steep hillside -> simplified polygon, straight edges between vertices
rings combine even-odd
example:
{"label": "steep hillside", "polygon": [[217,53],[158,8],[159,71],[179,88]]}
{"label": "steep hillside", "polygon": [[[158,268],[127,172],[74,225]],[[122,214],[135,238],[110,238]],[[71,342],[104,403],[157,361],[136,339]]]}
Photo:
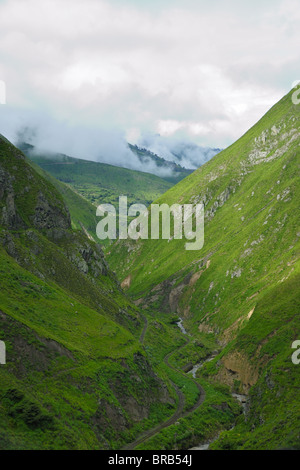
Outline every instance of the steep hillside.
{"label": "steep hillside", "polygon": [[153,162],[157,168],[162,170],[167,174],[162,178],[174,184],[180,181],[187,176],[193,172],[194,170],[184,168],[179,164],[172,161],[165,160],[154,153],[144,148],[140,148],[139,146],[135,145],[128,144],[130,149],[139,159],[142,163]]}
{"label": "steep hillside", "polygon": [[185,327],[195,335],[214,335],[222,352],[201,370],[210,380],[221,381],[233,389],[250,395],[246,422],[242,421],[236,429],[219,439],[213,446],[225,448],[277,448],[281,446],[299,446],[299,367],[291,362],[293,340],[300,339],[299,249],[300,245],[299,218],[300,106],[292,104],[292,91],[278,103],[252,128],[239,140],[167,192],[156,203],[205,203],[205,246],[199,251],[186,251],[184,247],[186,240],[157,240],[116,242],[108,260],[137,302],[152,309],[179,314],[184,317]]}
{"label": "steep hillside", "polygon": [[90,449],[117,448],[133,439],[140,431],[170,415],[175,403],[169,395],[168,390],[152,369],[139,339],[144,324],[139,312],[123,294],[113,274],[106,264],[101,249],[82,232],[72,230],[70,215],[62,197],[55,187],[32,168],[24,155],[0,135],[0,339],[6,343],[7,363],[0,365],[0,449]]}
{"label": "steep hillside", "polygon": [[96,206],[102,203],[118,204],[118,198],[122,195],[127,195],[129,203],[142,203],[147,205],[157,198],[173,185],[169,182],[157,176],[151,174],[114,166],[108,164],[79,159],[60,154],[48,156],[42,155],[38,155],[30,145],[26,144],[18,145],[30,159],[57,179],[69,185],[86,199]]}
{"label": "steep hillside", "polygon": [[96,210],[94,205],[82,196],[76,192],[76,190],[71,186],[58,180],[31,160],[27,160],[35,170],[38,173],[44,178],[48,180],[59,192],[62,196],[65,203],[70,213],[72,229],[83,231],[85,234],[93,240],[96,240],[96,227],[98,220],[96,216]]}

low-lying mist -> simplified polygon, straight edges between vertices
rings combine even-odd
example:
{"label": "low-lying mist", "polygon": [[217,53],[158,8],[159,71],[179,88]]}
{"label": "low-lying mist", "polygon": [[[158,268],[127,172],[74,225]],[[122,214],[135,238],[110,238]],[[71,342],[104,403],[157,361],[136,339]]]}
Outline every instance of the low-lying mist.
{"label": "low-lying mist", "polygon": [[137,144],[138,145],[147,149],[167,160],[175,162],[188,169],[196,169],[208,161],[222,149],[216,148],[204,147],[197,145],[191,141],[182,138],[178,138],[161,136],[158,134],[152,135],[148,134],[140,138]]}
{"label": "low-lying mist", "polygon": [[[142,162],[129,148],[124,133],[117,129],[106,129],[85,125],[73,125],[69,122],[56,120],[45,113],[39,113],[28,111],[16,112],[13,107],[3,106],[0,110],[0,132],[17,146],[21,141],[34,146],[37,153],[50,157],[59,153],[82,159],[100,162],[122,167],[154,174],[163,178],[173,176],[171,168],[159,166],[150,158],[144,158]],[[166,138],[156,135],[148,135],[140,138],[138,146],[148,149],[164,159],[175,162],[188,169],[195,169],[210,159],[219,150],[200,147],[190,142]]]}

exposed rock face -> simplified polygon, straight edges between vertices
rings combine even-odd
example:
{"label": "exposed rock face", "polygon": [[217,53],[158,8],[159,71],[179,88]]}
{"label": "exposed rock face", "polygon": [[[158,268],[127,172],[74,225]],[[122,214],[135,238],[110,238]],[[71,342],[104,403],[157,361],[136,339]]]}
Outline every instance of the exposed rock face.
{"label": "exposed rock face", "polygon": [[[182,280],[178,283],[178,276],[183,276],[180,271],[174,276],[153,287],[147,296],[136,301],[136,305],[142,305],[146,307],[150,307],[152,303],[159,301],[161,310],[165,312],[183,314],[186,318],[191,307],[187,306],[185,308],[180,305],[180,301],[183,293],[187,287],[191,293],[204,272],[209,269],[211,262],[210,256],[211,258],[212,253],[208,253],[205,257],[197,261],[197,268],[185,275]],[[131,275],[130,278],[132,282]],[[123,282],[125,282],[126,278]]]}
{"label": "exposed rock face", "polygon": [[252,152],[249,155],[248,162],[251,165],[256,165],[265,162],[269,162],[282,156],[289,148],[299,137],[299,132],[293,128],[287,132],[285,131],[286,127],[286,123],[279,123],[278,128],[274,126],[270,129],[265,129],[259,137],[255,139]]}
{"label": "exposed rock face", "polygon": [[259,376],[258,367],[255,367],[250,364],[248,358],[241,353],[237,352],[226,355],[222,360],[222,366],[217,376],[217,379],[233,388],[233,386],[235,381],[238,380],[241,382],[244,392],[248,393],[250,388],[258,381]]}
{"label": "exposed rock face", "polygon": [[124,289],[128,289],[130,287],[132,278],[131,274],[129,275],[122,281],[121,286]]}
{"label": "exposed rock face", "polygon": [[48,230],[57,228],[68,230],[71,226],[70,215],[62,200],[54,188],[46,183],[27,163],[21,152],[10,144],[4,139],[0,135],[0,224],[9,229],[16,230],[27,228],[31,226],[39,230]]}
{"label": "exposed rock face", "polygon": [[169,295],[169,305],[172,313],[173,312],[177,312],[178,308],[178,303],[182,293],[185,287],[185,284],[183,283],[178,286],[172,289]]}
{"label": "exposed rock face", "polygon": [[147,377],[148,383],[154,393],[145,395],[139,400],[126,391],[128,386],[126,382],[129,378],[131,384],[135,384],[137,389],[140,387],[141,379],[137,373],[133,373],[124,362],[125,372],[114,380],[110,382],[110,387],[113,391],[115,396],[118,398],[119,406],[118,406],[103,399],[99,401],[97,410],[93,417],[93,423],[97,431],[101,433],[106,426],[110,423],[114,423],[114,427],[117,434],[124,431],[129,428],[129,423],[128,416],[135,424],[141,420],[149,417],[149,411],[152,405],[158,402],[166,404],[174,405],[174,400],[169,395],[166,385],[156,376],[143,355],[139,353],[134,354],[134,362],[145,377]]}
{"label": "exposed rock face", "polygon": [[78,270],[84,274],[89,274],[95,278],[96,278],[100,275],[108,275],[108,266],[104,258],[102,250],[100,246],[95,244],[91,245],[89,241],[83,241],[76,240],[75,244],[72,248],[72,250],[67,250],[68,258],[77,266]]}
{"label": "exposed rock face", "polygon": [[[4,229],[1,236],[1,242],[8,253],[22,264],[22,258],[14,240],[15,234],[10,231],[26,230],[30,243],[29,247],[33,256],[39,256],[43,251],[43,244],[35,231],[36,230],[56,244],[61,244],[64,239],[66,242],[62,247],[68,258],[77,268],[81,273],[90,275],[94,278],[108,274],[108,269],[100,246],[93,243],[85,237],[79,237],[71,231],[71,221],[69,212],[55,188],[40,177],[30,166],[20,151],[14,147],[4,138],[0,135],[0,224]],[[34,271],[38,276],[43,278],[41,272]],[[51,265],[51,259],[47,264]]]}
{"label": "exposed rock face", "polygon": [[[104,436],[110,433],[116,439],[135,424],[149,417],[155,403],[174,405],[174,401],[169,395],[168,389],[152,369],[144,354],[140,353],[138,347],[130,349],[138,341],[130,332],[139,330],[141,321],[139,313],[123,294],[116,278],[107,265],[101,247],[80,230],[72,230],[69,213],[59,192],[32,168],[21,153],[0,136],[0,254],[8,265],[7,271],[2,270],[2,279],[8,274],[12,273],[13,282],[7,284],[5,291],[13,306],[10,312],[5,302],[0,315],[1,330],[11,345],[8,370],[14,383],[16,378],[26,384],[24,393],[14,390],[24,402],[31,393],[37,371],[37,382],[50,378],[54,385],[49,392],[54,402],[64,402],[59,386],[62,374],[64,383],[70,384],[71,389],[76,389],[76,396],[83,400],[88,392],[92,404],[88,414],[83,419],[84,411],[70,404],[70,420],[88,423],[89,428],[88,439],[90,445],[90,432],[95,434],[100,448],[111,445]],[[16,284],[30,307],[14,306]],[[110,354],[110,349],[114,346],[115,336],[119,337],[117,345],[122,345],[122,356]],[[61,331],[65,329],[77,338],[69,342]],[[90,362],[94,361],[95,371],[99,366],[99,376],[89,369]],[[76,375],[72,370],[86,368],[86,373]],[[109,346],[97,349],[103,337]],[[65,426],[59,410],[56,418]],[[66,323],[59,321],[67,310]],[[57,310],[57,316],[52,316],[52,308]],[[29,318],[30,327],[22,324]],[[106,368],[106,372],[102,378],[103,364]],[[33,383],[29,377],[31,371],[34,376]],[[40,321],[47,326],[39,329]],[[57,411],[51,410],[51,418]],[[48,413],[48,403],[44,408]],[[103,324],[98,320],[103,317]],[[111,368],[112,361],[115,367]]]}
{"label": "exposed rock face", "polygon": [[12,184],[12,179],[8,172],[7,172],[0,166],[0,203],[2,206],[2,213],[0,213],[0,220],[1,224],[9,228],[14,229],[23,228],[26,226],[19,215],[18,215],[15,204],[15,195]]}
{"label": "exposed rock face", "polygon": [[22,227],[22,222],[16,211],[14,200],[14,195],[13,191],[9,193],[8,192],[6,199],[4,207],[2,209],[2,224],[12,229],[15,228],[20,228],[21,225]]}
{"label": "exposed rock face", "polygon": [[52,229],[56,228],[69,229],[71,226],[70,216],[68,212],[64,214],[57,208],[52,205],[47,199],[42,192],[39,192],[33,218],[33,223],[36,228],[41,230],[46,229]]}

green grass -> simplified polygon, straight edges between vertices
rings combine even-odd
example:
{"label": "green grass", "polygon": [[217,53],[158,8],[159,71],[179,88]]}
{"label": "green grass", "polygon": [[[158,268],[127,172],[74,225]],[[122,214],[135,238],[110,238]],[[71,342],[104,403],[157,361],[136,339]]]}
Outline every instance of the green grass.
{"label": "green grass", "polygon": [[204,403],[197,410],[185,417],[180,419],[174,424],[164,429],[144,443],[136,447],[136,450],[173,450],[180,449],[184,450],[208,441],[216,437],[220,431],[231,427],[235,420],[241,412],[239,405],[230,395],[227,387],[212,385],[208,381],[201,380],[200,382],[206,393],[206,398]]}
{"label": "green grass", "polygon": [[94,205],[78,193],[70,186],[60,181],[44,170],[32,161],[29,158],[28,160],[35,170],[43,177],[52,183],[62,196],[71,216],[72,228],[75,230],[85,231],[88,235],[94,239],[96,239],[96,228],[98,221],[96,214],[96,209]]}
{"label": "green grass", "polygon": [[[199,380],[206,393],[205,401],[196,411],[188,413],[198,400],[199,396],[199,391],[192,377],[181,370],[182,361],[181,354],[194,348],[194,340],[185,346],[187,339],[180,331],[169,316],[161,312],[159,320],[156,313],[147,312],[148,324],[147,332],[144,339],[145,351],[156,372],[168,386],[171,393],[178,406],[178,399],[173,388],[173,383],[180,389],[184,396],[185,402],[183,411],[186,416],[178,419],[177,423],[169,426],[136,447],[137,450],[152,449],[156,450],[173,449],[185,449],[212,438],[220,431],[232,427],[236,418],[241,412],[239,405],[230,395],[228,387],[212,384],[207,380]],[[211,338],[202,335],[202,341],[206,348],[206,354],[210,354],[216,345]],[[165,364],[164,359],[168,354],[169,362],[174,369],[172,369]],[[169,419],[174,413],[175,408],[170,409]]]}
{"label": "green grass", "polygon": [[[225,382],[233,388],[239,384],[240,390],[248,393],[250,387],[255,418],[242,428],[238,441],[233,446],[246,448],[276,448],[283,445],[297,445],[299,412],[299,401],[296,390],[299,385],[295,375],[299,372],[291,363],[291,343],[300,337],[299,317],[299,253],[300,243],[299,220],[299,151],[300,135],[299,116],[300,106],[293,105],[290,92],[239,140],[168,191],[155,202],[162,203],[205,203],[205,241],[201,251],[185,251],[185,240],[152,240],[116,242],[108,255],[109,262],[121,281],[131,274],[131,284],[127,292],[135,299],[143,298],[149,308],[157,312],[157,319],[161,310],[185,316],[185,325],[198,342],[201,333],[215,335],[223,351],[212,363],[207,364],[203,370],[211,380]],[[275,393],[268,389],[268,381],[263,381],[267,371],[271,371]],[[172,304],[168,301],[175,288],[179,289],[178,301]],[[292,380],[281,380],[286,369]],[[189,346],[192,357],[197,357],[193,347]],[[279,434],[284,422],[287,431]],[[185,359],[178,357],[183,365]],[[282,406],[282,395],[286,397]],[[236,436],[235,431],[227,435]],[[255,430],[250,427],[254,422]],[[267,399],[261,399],[262,393]]]}
{"label": "green grass", "polygon": [[[14,208],[8,223],[4,216],[0,230],[0,321],[0,338],[7,343],[8,365],[0,368],[0,448],[25,448],[118,449],[158,423],[165,421],[174,414],[178,399],[173,383],[181,390],[185,398],[185,416],[141,445],[143,449],[182,449],[221,435],[211,446],[220,449],[256,449],[299,448],[299,367],[291,362],[292,342],[300,337],[299,320],[299,139],[299,107],[292,105],[290,93],[238,141],[163,195],[157,200],[168,204],[206,202],[205,244],[201,251],[188,252],[184,248],[184,240],[169,241],[158,240],[118,242],[110,248],[109,261],[121,281],[131,273],[130,297],[143,299],[147,306],[148,327],[143,346],[138,341],[144,324],[140,312],[122,292],[113,274],[105,263],[101,250],[79,230],[84,207],[73,194],[62,188],[53,180],[44,178],[33,169],[14,147],[1,138],[0,170],[5,172],[4,193],[0,193],[1,214],[7,213],[9,202],[7,185],[11,185]],[[95,204],[103,197],[113,202],[116,188],[96,187],[90,178],[97,173],[95,163],[78,161],[63,156],[61,162],[47,164],[55,167],[58,176]],[[220,352],[216,358],[199,369],[197,379],[207,392],[205,402],[194,413],[187,413],[198,400],[199,392],[194,380],[182,371],[188,364],[200,361],[216,349]],[[139,175],[129,182],[115,169],[110,181],[109,168],[100,171],[106,182],[118,184],[118,192],[129,183],[135,187],[138,196],[148,200],[140,185],[145,180]],[[37,201],[41,192],[48,202],[47,215],[54,216],[56,227],[38,228],[34,217]],[[232,399],[229,389],[249,394],[249,408],[245,419],[236,401]],[[185,326],[192,335],[189,343],[174,324],[174,316],[184,316]],[[266,151],[262,161],[254,161],[260,155],[255,151]],[[69,218],[66,202],[72,206],[73,215]],[[82,177],[86,168],[88,177],[83,185]],[[74,182],[66,181],[68,171]],[[92,215],[88,212],[86,226]],[[164,359],[171,353],[168,364]]]}
{"label": "green grass", "polygon": [[[299,448],[299,431],[300,427],[299,398],[300,381],[299,366],[292,363],[292,351],[291,346],[294,340],[299,339],[300,303],[299,288],[300,276],[299,272],[287,281],[269,292],[257,305],[255,313],[249,322],[237,337],[230,350],[237,350],[245,352],[254,365],[261,367],[261,375],[256,385],[250,391],[251,404],[247,416],[247,420],[241,420],[232,432],[223,434],[218,441],[214,444],[214,448],[250,449]],[[211,370],[206,373],[212,373],[215,365],[211,365]]]}
{"label": "green grass", "polygon": [[[160,421],[170,413],[168,404],[160,403],[160,391],[157,379],[151,372],[142,348],[138,341],[127,329],[107,318],[107,313],[96,311],[79,302],[53,283],[46,283],[22,268],[1,250],[0,262],[0,281],[1,285],[0,302],[1,323],[0,338],[5,341],[7,349],[7,365],[0,368],[1,428],[6,435],[1,434],[0,448],[73,449],[109,448],[118,447],[145,428]],[[137,402],[135,406],[142,406],[146,399],[149,403],[148,419],[135,424],[126,407],[126,396]],[[105,409],[117,410],[124,423],[124,429],[119,429],[113,417],[105,419]],[[19,394],[21,398],[14,403],[14,394]],[[106,403],[106,408],[99,407],[99,402]],[[151,401],[157,401],[157,407],[152,406]],[[98,426],[102,429],[99,435]]]}
{"label": "green grass", "polygon": [[[75,350],[85,355],[92,351],[96,358],[108,355],[112,358],[124,357],[123,349],[128,352],[133,348],[131,352],[136,352],[137,343],[134,337],[125,329],[79,302],[74,297],[71,302],[64,292],[53,285],[47,284],[31,275],[26,271],[19,268],[9,257],[4,255],[1,259],[0,275],[1,283],[0,301],[2,310],[12,317],[29,327],[34,328],[37,333],[45,337],[51,332],[51,338],[63,345],[70,350]],[[82,334],[87,340],[82,344]]]}
{"label": "green grass", "polygon": [[172,183],[168,182],[157,176],[151,174],[114,166],[107,164],[78,159],[63,155],[58,155],[50,157],[32,154],[28,150],[26,152],[30,159],[57,179],[71,186],[79,194],[96,206],[102,203],[110,203],[117,206],[120,196],[124,195],[128,197],[128,203],[142,203],[148,205],[172,186]]}
{"label": "green grass", "polygon": [[0,339],[5,342],[7,351],[7,364],[0,367],[0,449],[106,449],[119,448],[145,429],[165,419],[171,412],[174,403],[165,391],[162,382],[154,372],[139,341],[142,325],[140,312],[121,291],[115,277],[106,264],[101,249],[81,231],[72,229],[69,214],[62,194],[57,191],[55,181],[46,179],[29,165],[26,158],[5,139],[0,137],[0,176],[1,180],[0,203]]}

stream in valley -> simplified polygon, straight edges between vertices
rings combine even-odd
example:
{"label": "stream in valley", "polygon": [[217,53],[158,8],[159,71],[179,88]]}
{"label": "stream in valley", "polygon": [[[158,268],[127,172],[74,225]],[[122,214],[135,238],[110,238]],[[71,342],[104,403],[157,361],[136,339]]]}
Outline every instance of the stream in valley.
{"label": "stream in valley", "polygon": [[176,322],[176,323],[184,335],[190,336],[185,329],[183,325],[183,319],[181,318],[180,317],[178,322]]}
{"label": "stream in valley", "polygon": [[[217,353],[213,353],[213,354],[203,361],[194,365],[192,369],[186,373],[193,375],[192,376],[196,379],[196,374],[199,369],[206,363],[212,361],[217,355]],[[247,396],[242,394],[232,393],[232,397],[239,401],[243,409],[243,413],[245,416],[247,405]],[[217,436],[210,440],[205,443],[202,443],[192,448],[187,450],[208,450],[210,445],[219,438],[219,433]],[[179,321],[176,323],[182,332],[184,334],[190,336],[185,329],[183,325],[183,319],[179,317]]]}

